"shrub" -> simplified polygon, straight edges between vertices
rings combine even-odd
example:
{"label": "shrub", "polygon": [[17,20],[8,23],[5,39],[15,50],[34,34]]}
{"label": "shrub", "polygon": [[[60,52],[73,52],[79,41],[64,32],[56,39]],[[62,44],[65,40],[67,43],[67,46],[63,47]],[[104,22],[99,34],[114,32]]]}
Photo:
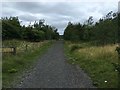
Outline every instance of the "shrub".
{"label": "shrub", "polygon": [[112,63],[116,70],[120,73],[120,64],[116,63]]}
{"label": "shrub", "polygon": [[80,48],[83,48],[78,45],[73,45],[71,48],[71,52],[72,52]]}
{"label": "shrub", "polygon": [[16,73],[17,71],[17,70],[13,68],[7,71],[10,73]]}

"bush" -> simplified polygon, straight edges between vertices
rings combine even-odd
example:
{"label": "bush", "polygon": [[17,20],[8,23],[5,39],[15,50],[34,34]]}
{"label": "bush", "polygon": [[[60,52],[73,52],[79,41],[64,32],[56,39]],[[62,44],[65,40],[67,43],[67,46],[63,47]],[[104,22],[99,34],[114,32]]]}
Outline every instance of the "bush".
{"label": "bush", "polygon": [[73,45],[71,48],[71,52],[72,52],[80,48],[83,48],[78,45]]}
{"label": "bush", "polygon": [[120,64],[116,63],[112,63],[116,70],[120,73]]}

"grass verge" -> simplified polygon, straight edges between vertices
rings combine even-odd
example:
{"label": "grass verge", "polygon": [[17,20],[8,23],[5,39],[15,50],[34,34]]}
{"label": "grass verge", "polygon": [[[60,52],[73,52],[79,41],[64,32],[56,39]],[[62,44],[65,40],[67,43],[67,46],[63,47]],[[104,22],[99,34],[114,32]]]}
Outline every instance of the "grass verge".
{"label": "grass verge", "polygon": [[107,45],[103,47],[101,46],[93,46],[88,43],[77,43],[65,42],[65,46],[64,47],[65,53],[68,58],[68,62],[75,65],[79,65],[91,78],[93,81],[93,85],[99,88],[117,88],[118,86],[118,79],[119,81],[118,73],[119,73],[117,69],[114,66],[114,64],[118,64],[118,59],[117,52],[115,52],[115,50],[116,46],[114,45]]}
{"label": "grass verge", "polygon": [[46,50],[52,45],[53,41],[46,41],[48,42],[43,42],[41,46],[39,47],[34,48],[34,49],[32,48],[24,52],[17,53],[16,55],[7,55],[3,56],[2,63],[2,87],[5,88],[12,87],[15,81],[16,82],[20,80],[17,80],[18,77],[22,75],[23,71],[25,71],[25,70],[30,68],[38,59],[43,53],[45,53]]}

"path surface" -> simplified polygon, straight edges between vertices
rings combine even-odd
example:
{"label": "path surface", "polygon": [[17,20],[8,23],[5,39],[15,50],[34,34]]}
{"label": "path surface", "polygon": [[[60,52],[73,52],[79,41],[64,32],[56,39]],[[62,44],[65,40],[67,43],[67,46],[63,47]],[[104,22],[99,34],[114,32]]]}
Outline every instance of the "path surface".
{"label": "path surface", "polygon": [[24,80],[20,83],[22,84],[17,85],[17,88],[89,88],[93,87],[91,83],[92,83],[90,79],[81,69],[77,69],[75,66],[71,65],[66,62],[66,59],[64,55],[63,46],[63,41],[58,41],[50,48],[49,48],[47,52],[38,60],[37,65],[33,68],[35,69],[31,70],[30,74],[24,78]]}

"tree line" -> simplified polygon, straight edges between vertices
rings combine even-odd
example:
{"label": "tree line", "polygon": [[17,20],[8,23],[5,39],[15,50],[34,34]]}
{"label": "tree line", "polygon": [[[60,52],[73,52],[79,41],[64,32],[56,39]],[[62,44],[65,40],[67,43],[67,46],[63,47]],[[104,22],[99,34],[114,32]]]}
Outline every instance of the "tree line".
{"label": "tree line", "polygon": [[115,13],[111,11],[112,12],[110,12],[106,15],[103,17],[98,20],[100,21],[94,22],[94,21],[92,16],[90,16],[88,20],[86,20],[84,24],[78,23],[73,23],[69,22],[66,28],[65,27],[64,38],[65,40],[78,41],[94,41],[99,44],[104,45],[110,43],[115,43],[119,41],[117,40],[120,40],[118,28],[118,22],[119,22],[118,18],[120,18],[120,13],[115,12],[117,13]]}
{"label": "tree line", "polygon": [[45,20],[43,19],[38,20],[40,21],[35,21],[33,25],[27,25],[29,26],[21,25],[21,23],[18,17],[8,17],[10,18],[6,17],[2,17],[1,19],[2,23],[2,40],[13,39],[18,39],[30,41],[35,41],[35,42],[37,41],[46,40],[59,39],[59,33],[57,32],[57,28],[54,27],[49,25],[45,25]]}

